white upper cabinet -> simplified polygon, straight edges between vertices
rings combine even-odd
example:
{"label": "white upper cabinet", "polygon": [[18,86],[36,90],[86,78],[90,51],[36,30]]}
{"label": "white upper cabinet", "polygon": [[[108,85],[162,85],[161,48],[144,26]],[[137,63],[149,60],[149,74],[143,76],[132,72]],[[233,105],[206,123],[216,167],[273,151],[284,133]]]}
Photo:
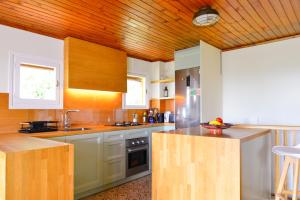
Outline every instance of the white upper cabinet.
{"label": "white upper cabinet", "polygon": [[175,65],[174,61],[169,61],[171,62],[161,62],[160,66],[159,73],[160,80],[170,79],[174,79],[175,77]]}
{"label": "white upper cabinet", "polygon": [[174,56],[175,58],[175,70],[186,69],[200,66],[200,47],[199,45],[194,47],[176,51]]}

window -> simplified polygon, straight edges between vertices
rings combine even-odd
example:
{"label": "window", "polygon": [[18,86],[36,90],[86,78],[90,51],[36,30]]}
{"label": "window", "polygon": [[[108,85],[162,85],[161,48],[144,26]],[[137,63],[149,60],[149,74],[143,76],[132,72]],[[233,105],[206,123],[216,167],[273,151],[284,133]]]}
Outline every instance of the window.
{"label": "window", "polygon": [[123,108],[130,109],[130,108],[134,109],[141,108],[146,108],[146,94],[145,77],[134,75],[128,75],[127,78],[127,93],[123,95]]}
{"label": "window", "polygon": [[11,54],[11,64],[10,97],[10,108],[15,109],[55,109],[62,108],[62,74],[62,66],[59,61],[50,60],[45,58],[32,57],[27,55],[17,54]]}

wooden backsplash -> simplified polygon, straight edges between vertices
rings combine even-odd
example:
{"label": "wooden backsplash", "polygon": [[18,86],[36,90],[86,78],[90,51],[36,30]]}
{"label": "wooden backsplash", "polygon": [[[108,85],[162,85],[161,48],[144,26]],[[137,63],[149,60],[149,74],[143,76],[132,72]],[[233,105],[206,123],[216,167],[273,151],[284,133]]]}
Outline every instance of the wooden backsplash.
{"label": "wooden backsplash", "polygon": [[[143,120],[142,119],[142,115],[145,110],[141,109],[137,110],[122,110],[122,95],[121,93],[94,91],[77,90],[69,89],[65,91],[64,98],[64,109],[80,109],[80,113],[71,113],[72,123],[75,124],[80,124],[95,125],[112,123],[116,121],[132,121],[132,114],[137,113],[139,117],[139,121]],[[61,121],[64,110],[63,109],[59,110],[31,110],[27,109],[19,110],[12,110],[8,109],[9,97],[7,93],[0,93],[0,133],[15,132],[20,128],[19,124],[20,122],[36,120],[56,120]]]}
{"label": "wooden backsplash", "polygon": [[151,99],[150,102],[150,107],[153,108],[157,108],[161,111],[160,112],[172,111],[170,112],[175,113],[175,99]]}
{"label": "wooden backsplash", "polygon": [[9,98],[7,93],[0,93],[0,133],[10,132],[14,132],[18,130],[19,128],[19,123],[22,122],[32,120],[55,120],[57,116],[57,110],[26,110],[28,109],[22,110],[9,110],[8,107]]}

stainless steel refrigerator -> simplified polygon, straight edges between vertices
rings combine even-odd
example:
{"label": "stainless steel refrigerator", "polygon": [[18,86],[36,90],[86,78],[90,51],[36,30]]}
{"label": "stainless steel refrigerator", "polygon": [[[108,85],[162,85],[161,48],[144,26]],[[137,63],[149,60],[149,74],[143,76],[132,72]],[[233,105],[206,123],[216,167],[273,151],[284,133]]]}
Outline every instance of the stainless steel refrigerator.
{"label": "stainless steel refrigerator", "polygon": [[187,69],[179,70],[175,70],[175,91],[176,95],[175,100],[176,124],[176,128],[185,128],[199,126],[200,124],[200,99],[201,101],[200,94],[200,67],[196,67]]}

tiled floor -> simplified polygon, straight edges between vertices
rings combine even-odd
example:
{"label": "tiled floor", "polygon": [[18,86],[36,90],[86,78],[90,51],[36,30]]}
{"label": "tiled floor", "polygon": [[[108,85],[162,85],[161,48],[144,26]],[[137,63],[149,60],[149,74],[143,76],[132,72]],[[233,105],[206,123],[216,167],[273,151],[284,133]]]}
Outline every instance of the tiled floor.
{"label": "tiled floor", "polygon": [[[151,200],[151,176],[147,176],[128,183],[122,185],[103,192],[87,197],[81,200]],[[272,200],[274,200],[274,197],[272,197]]]}
{"label": "tiled floor", "polygon": [[151,200],[151,176],[147,176],[136,180],[122,185],[103,192],[94,195],[83,199],[81,200]]}

